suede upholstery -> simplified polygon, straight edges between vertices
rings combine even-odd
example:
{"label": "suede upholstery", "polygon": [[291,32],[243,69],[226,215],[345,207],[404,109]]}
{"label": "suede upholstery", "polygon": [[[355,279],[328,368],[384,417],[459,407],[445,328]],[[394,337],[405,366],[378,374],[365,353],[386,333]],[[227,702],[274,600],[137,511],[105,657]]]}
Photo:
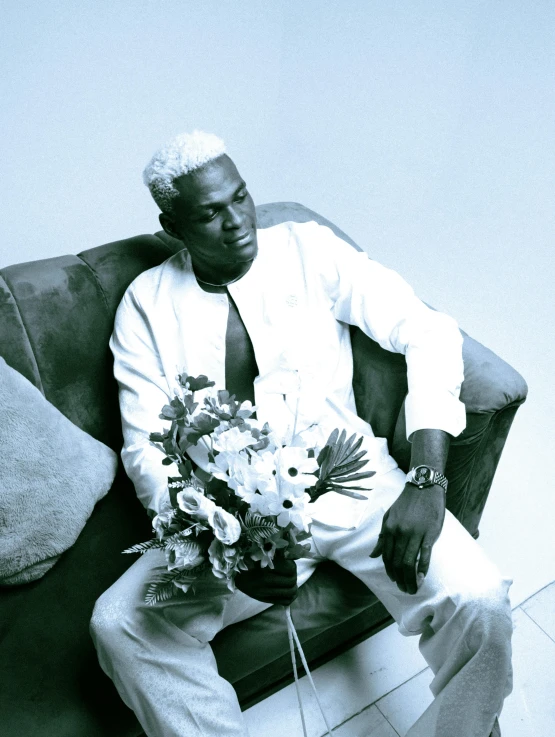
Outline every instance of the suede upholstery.
{"label": "suede upholstery", "polygon": [[[134,560],[120,551],[150,535],[149,520],[121,469],[111,490],[97,505],[76,543],[40,581],[0,593],[0,723],[3,734],[21,737],[135,737],[142,732],[132,713],[121,702],[111,682],[101,673],[87,628],[95,600]],[[108,342],[115,310],[128,284],[141,272],[161,262],[182,246],[161,232],[104,245],[78,254],[11,266],[0,271],[0,355],[38,387],[50,401],[78,426],[119,452],[122,433]],[[462,395],[467,407],[467,428],[452,446],[447,473],[450,482],[448,505],[472,534],[477,535],[479,521],[514,413],[526,396],[526,384],[517,372],[483,346],[464,336],[465,379]],[[390,622],[387,611],[356,578],[327,562],[309,579],[292,608],[309,660],[318,664]],[[233,683],[244,707],[287,683],[291,676],[286,633],[280,608],[271,608],[257,617],[229,628],[213,642],[220,672]],[[384,351],[357,330],[352,330],[355,359],[354,384],[358,413],[371,422],[377,434],[387,437],[400,467],[407,468],[410,450],[404,435],[403,399],[406,393],[405,358]],[[323,222],[356,247],[336,226],[298,203],[273,203],[256,208],[260,228],[287,220]]]}

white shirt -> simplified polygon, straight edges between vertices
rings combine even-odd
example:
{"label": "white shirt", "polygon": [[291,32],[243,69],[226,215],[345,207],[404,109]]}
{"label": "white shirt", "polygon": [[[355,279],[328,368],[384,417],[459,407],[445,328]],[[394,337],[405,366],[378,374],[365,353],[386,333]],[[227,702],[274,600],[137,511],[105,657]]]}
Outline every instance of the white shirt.
{"label": "white shirt", "polygon": [[[454,319],[428,308],[397,273],[380,265],[333,234],[329,228],[317,224],[288,222],[258,231],[259,253],[248,272],[228,288],[252,341],[260,376],[255,382],[256,417],[275,426],[290,421],[298,404],[287,395],[265,393],[262,378],[278,367],[297,371],[301,384],[297,431],[317,420],[327,433],[336,427],[363,435],[368,463],[364,469],[384,473],[398,465],[388,452],[386,439],[375,437],[369,424],[357,417],[352,386],[352,354],[348,324],[356,325],[385,349],[406,354],[409,390],[406,402],[407,437],[419,429],[441,429],[456,437],[465,427],[465,408],[458,398],[463,377],[462,337]],[[122,460],[143,505],[156,513],[167,496],[167,475],[178,475],[174,467],[161,465],[162,453],[149,443],[149,432],[162,431],[161,409],[175,394],[177,375],[185,371],[190,375],[206,374],[220,388],[225,388],[225,342],[228,314],[228,295],[204,292],[197,283],[188,252],[184,249],[160,265],[142,273],[130,284],[118,308],[110,346],[114,355],[114,371],[119,385],[124,441]],[[333,492],[323,495],[315,504],[319,521],[343,527],[356,526],[362,503]]]}

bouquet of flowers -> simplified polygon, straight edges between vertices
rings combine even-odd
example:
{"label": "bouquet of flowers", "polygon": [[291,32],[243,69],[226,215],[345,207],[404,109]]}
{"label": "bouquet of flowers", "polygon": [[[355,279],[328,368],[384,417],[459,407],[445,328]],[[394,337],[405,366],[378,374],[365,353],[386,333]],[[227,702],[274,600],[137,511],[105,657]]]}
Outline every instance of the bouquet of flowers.
{"label": "bouquet of flowers", "polygon": [[[211,390],[215,383],[203,375],[196,377],[180,374],[174,398],[163,407],[159,418],[170,423],[169,430],[150,433],[150,441],[164,453],[163,464],[177,466],[179,476],[168,478],[169,501],[153,519],[154,538],[127,549],[124,553],[144,553],[154,548],[164,549],[168,572],[148,586],[145,602],[151,604],[169,599],[180,590],[188,592],[202,576],[213,575],[224,580],[233,592],[235,575],[253,564],[272,568],[278,550],[290,560],[310,556],[311,503],[325,492],[332,491],[365,500],[357,491],[366,490],[352,483],[375,475],[373,471],[359,471],[368,462],[363,459],[362,440],[335,429],[320,449],[311,439],[311,433],[293,433],[288,443],[265,423],[262,427],[254,416],[256,409],[250,402],[239,402],[225,390]],[[207,469],[195,469],[187,450],[203,444],[208,460]],[[202,403],[195,399],[196,393],[208,389]]]}

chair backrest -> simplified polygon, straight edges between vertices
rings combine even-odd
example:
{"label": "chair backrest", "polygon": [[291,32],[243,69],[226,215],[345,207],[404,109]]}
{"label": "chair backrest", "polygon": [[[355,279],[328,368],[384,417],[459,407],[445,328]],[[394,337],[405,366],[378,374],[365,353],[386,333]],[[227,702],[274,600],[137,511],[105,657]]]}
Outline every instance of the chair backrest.
{"label": "chair backrest", "polygon": [[[79,427],[116,449],[121,446],[121,434],[116,385],[112,373],[112,358],[108,346],[116,308],[130,282],[143,271],[160,263],[183,246],[180,242],[168,237],[162,231],[154,235],[142,235],[92,248],[81,253],[13,265],[0,270],[0,353],[8,363],[35,384],[54,405]],[[298,203],[274,203],[257,207],[258,226],[262,228],[288,220],[303,222],[313,220],[326,224],[346,240],[356,246],[349,238],[330,222]]]}

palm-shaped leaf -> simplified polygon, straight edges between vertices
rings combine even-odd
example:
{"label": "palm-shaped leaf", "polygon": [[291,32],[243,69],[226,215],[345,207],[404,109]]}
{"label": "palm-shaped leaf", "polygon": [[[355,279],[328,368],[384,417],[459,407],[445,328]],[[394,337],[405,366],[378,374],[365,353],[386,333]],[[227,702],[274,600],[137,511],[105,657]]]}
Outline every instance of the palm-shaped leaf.
{"label": "palm-shaped leaf", "polygon": [[310,491],[312,502],[327,491],[334,491],[358,499],[367,498],[354,491],[368,491],[363,487],[349,485],[355,481],[369,478],[374,475],[374,471],[357,472],[366,465],[367,460],[361,460],[366,454],[366,450],[359,451],[363,440],[361,436],[357,441],[355,433],[347,439],[345,429],[340,434],[337,428],[330,435],[326,444],[320,453],[317,460],[319,465],[318,481]]}

